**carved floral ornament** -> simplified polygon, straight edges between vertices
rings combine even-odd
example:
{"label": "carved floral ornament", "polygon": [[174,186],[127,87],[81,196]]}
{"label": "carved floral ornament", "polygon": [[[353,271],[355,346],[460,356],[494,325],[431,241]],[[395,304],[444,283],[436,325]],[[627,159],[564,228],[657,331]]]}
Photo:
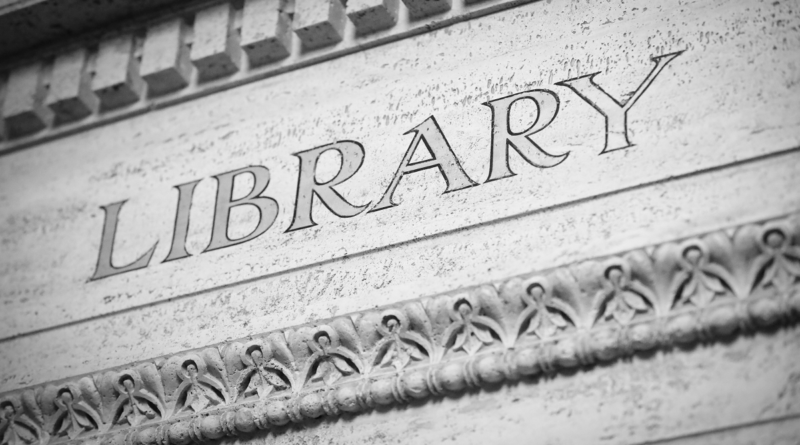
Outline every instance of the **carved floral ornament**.
{"label": "carved floral ornament", "polygon": [[796,323],[800,317],[800,213],[788,217],[588,261],[444,295],[420,299],[237,341],[0,395],[0,435],[2,445],[56,444],[181,445],[247,434],[313,418],[360,412],[379,406],[387,406],[547,374],[661,348],[702,342]]}

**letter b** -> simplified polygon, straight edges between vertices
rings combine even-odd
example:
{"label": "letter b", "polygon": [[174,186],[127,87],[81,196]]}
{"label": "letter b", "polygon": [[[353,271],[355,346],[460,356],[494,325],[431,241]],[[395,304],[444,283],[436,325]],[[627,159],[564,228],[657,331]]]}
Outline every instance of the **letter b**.
{"label": "letter b", "polygon": [[[270,174],[268,168],[261,166],[251,166],[214,176],[218,183],[218,187],[211,240],[205,252],[240,244],[251,240],[261,235],[273,225],[278,213],[278,203],[272,198],[259,196],[268,186],[270,179]],[[244,205],[255,206],[259,213],[259,220],[255,229],[249,235],[233,240],[229,238],[228,231],[230,212],[232,208]],[[254,181],[253,187],[246,197],[233,201],[232,197],[234,177],[245,173],[252,174]]]}

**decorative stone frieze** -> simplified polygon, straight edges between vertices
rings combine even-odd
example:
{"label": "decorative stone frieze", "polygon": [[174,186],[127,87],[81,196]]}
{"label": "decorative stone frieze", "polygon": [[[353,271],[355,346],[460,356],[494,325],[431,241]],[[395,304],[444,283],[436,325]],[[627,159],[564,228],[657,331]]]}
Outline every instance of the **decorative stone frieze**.
{"label": "decorative stone frieze", "polygon": [[643,352],[705,342],[796,323],[800,318],[800,213],[787,217],[640,249],[438,295],[277,331],[0,395],[0,440],[2,445],[37,444],[188,444],[247,434],[313,418],[358,412],[543,375],[550,375]]}
{"label": "decorative stone frieze", "polygon": [[27,82],[22,86],[0,90],[0,124],[8,130],[0,133],[0,153],[25,147],[50,139],[215,92],[426,32],[472,18],[527,3],[532,0],[490,0],[479,2],[460,0],[353,0],[347,3],[335,0],[248,0],[243,2],[224,1],[174,15],[97,41],[89,41],[77,48],[73,45],[57,54],[44,54],[33,63],[0,72],[0,79],[12,83]]}

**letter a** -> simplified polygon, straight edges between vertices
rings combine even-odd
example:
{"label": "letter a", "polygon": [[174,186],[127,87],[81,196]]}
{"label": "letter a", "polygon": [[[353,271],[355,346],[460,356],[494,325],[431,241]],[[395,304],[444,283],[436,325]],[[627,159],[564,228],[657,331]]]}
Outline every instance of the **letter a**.
{"label": "letter a", "polygon": [[622,103],[611,97],[608,93],[595,83],[594,78],[599,72],[559,82],[555,84],[569,88],[604,116],[606,124],[606,142],[601,154],[616,150],[627,148],[633,145],[629,140],[627,132],[627,115],[629,111],[668,63],[684,51],[679,51],[672,53],[653,57],[652,60],[656,65],[628,100]]}
{"label": "letter a", "polygon": [[[400,181],[405,174],[412,173],[436,167],[443,177],[446,183],[446,189],[444,193],[448,193],[470,187],[478,185],[466,175],[452,150],[435,118],[432,116],[404,134],[414,133],[414,137],[409,146],[388,188],[376,206],[370,212],[382,210],[399,205],[393,199],[394,192]],[[413,163],[409,163],[420,144],[424,142],[433,158]]]}

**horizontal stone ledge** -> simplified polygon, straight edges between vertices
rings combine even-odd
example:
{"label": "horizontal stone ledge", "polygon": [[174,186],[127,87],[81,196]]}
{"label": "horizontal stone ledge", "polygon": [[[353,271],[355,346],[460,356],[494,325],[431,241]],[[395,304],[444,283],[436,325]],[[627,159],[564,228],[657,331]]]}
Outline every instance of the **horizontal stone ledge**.
{"label": "horizontal stone ledge", "polygon": [[[10,416],[10,428],[24,428],[35,436],[34,444],[190,444],[245,434],[322,417],[353,413],[545,375],[551,375],[644,352],[728,339],[738,334],[779,329],[800,321],[800,213],[710,233],[482,285],[223,343],[2,394],[0,404]],[[85,421],[80,425],[71,420],[77,411]]]}
{"label": "horizontal stone ledge", "polygon": [[114,26],[117,22],[133,17],[150,16],[168,11],[173,11],[177,8],[200,4],[203,0],[150,0],[87,2],[83,0],[3,0],[0,4],[0,59],[10,59],[24,54],[34,48],[74,38],[83,34]]}
{"label": "horizontal stone ledge", "polygon": [[[533,2],[535,0],[489,0],[482,2],[453,1],[450,8],[412,13],[403,1],[367,2],[350,2],[347,7],[337,9],[338,0],[326,3],[324,8],[307,8],[292,12],[283,0],[250,0],[246,2],[221,2],[196,12],[190,22],[176,16],[144,26],[141,30],[84,45],[86,54],[70,67],[69,71],[52,69],[53,57],[44,57],[41,62],[21,68],[38,71],[24,75],[33,78],[48,77],[51,84],[92,85],[91,91],[70,94],[80,100],[57,109],[60,119],[51,119],[41,113],[50,113],[46,95],[32,97],[23,113],[17,111],[16,98],[8,99],[8,89],[0,87],[0,126],[11,127],[12,131],[0,132],[0,155],[154,110],[164,108],[238,86],[372,48],[502,10]],[[69,79],[53,79],[42,73],[63,74]],[[9,74],[0,72],[0,84]],[[308,4],[316,5],[323,0],[309,0]],[[42,84],[40,90],[46,90],[50,85]],[[9,100],[14,101],[11,105],[2,106]],[[101,107],[95,104],[98,95]],[[72,47],[68,52],[80,52]]]}

